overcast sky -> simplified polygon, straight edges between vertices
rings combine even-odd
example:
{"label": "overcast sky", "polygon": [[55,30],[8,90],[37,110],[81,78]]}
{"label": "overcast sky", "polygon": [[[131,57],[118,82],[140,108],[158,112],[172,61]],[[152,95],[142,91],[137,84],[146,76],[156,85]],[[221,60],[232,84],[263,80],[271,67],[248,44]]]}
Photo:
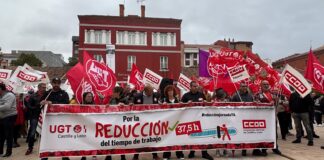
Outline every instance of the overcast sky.
{"label": "overcast sky", "polygon": [[[182,19],[182,35],[181,39],[187,43],[210,44],[220,39],[234,38],[235,41],[253,41],[253,51],[263,58],[269,58],[273,61],[295,53],[301,53],[309,50],[310,44],[315,48],[324,45],[324,0],[223,0],[147,0],[142,3],[146,5],[146,16],[150,17],[173,18]],[[49,50],[54,52],[63,54],[66,61],[72,54],[72,44],[71,37],[78,34],[78,22],[77,15],[119,15],[119,4],[125,2],[125,15],[132,14],[140,15],[140,4],[135,0],[1,0],[0,7],[0,46],[3,52],[9,52],[12,50]]]}

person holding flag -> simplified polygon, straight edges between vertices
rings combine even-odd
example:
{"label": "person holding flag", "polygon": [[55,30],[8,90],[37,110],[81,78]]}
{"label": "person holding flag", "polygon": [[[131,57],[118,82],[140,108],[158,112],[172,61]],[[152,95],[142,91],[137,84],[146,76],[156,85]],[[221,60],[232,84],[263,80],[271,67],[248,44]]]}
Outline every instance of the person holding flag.
{"label": "person holding flag", "polygon": [[[53,78],[51,82],[51,84],[53,88],[51,90],[44,92],[46,93],[42,96],[40,104],[43,106],[46,104],[69,104],[69,96],[66,91],[62,90],[60,86],[61,86],[61,79],[59,78]],[[69,160],[69,158],[67,157],[62,157],[62,160]],[[46,160],[49,158],[42,158],[42,160]]]}
{"label": "person holding flag", "polygon": [[[255,95],[255,100],[256,102],[265,103],[270,103],[275,104],[276,98],[276,96],[272,94],[270,90],[270,86],[269,81],[265,80],[264,79],[261,83],[261,91]],[[253,149],[253,155],[263,156],[267,156],[267,149],[262,149],[260,153],[260,150],[255,149],[254,151]],[[280,155],[282,154],[278,148],[278,143],[275,149],[273,149],[273,153]]]}

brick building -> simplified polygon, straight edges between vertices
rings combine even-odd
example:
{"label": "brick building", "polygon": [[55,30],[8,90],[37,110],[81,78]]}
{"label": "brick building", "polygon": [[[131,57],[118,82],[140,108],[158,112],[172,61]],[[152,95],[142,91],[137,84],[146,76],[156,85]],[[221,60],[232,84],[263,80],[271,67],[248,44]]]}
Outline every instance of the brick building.
{"label": "brick building", "polygon": [[[303,53],[297,53],[284,58],[278,60],[272,63],[273,68],[281,70],[279,69],[281,69],[286,65],[284,64],[288,64],[303,74],[304,74],[305,69],[306,71],[308,55],[309,51],[307,51]],[[315,55],[322,65],[324,64],[324,45],[320,47],[313,50],[314,55]]]}
{"label": "brick building", "polygon": [[145,6],[141,5],[141,16],[133,15],[126,16],[124,13],[124,5],[120,5],[120,16],[86,15],[79,15],[79,53],[78,57],[82,62],[82,54],[84,50],[93,55],[99,61],[103,59],[115,72],[118,81],[126,82],[126,81],[131,69],[132,63],[136,63],[141,72],[144,72],[145,68],[149,68],[161,76],[171,78],[178,77],[181,70],[180,62],[181,52],[181,24],[182,20],[178,19],[162,18],[153,18],[145,16]]}

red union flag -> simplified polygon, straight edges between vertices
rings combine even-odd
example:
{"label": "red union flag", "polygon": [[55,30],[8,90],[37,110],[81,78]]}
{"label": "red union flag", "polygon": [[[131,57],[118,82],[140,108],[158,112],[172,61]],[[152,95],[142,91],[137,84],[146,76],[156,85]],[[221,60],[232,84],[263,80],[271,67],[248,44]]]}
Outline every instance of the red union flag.
{"label": "red union flag", "polygon": [[191,80],[187,77],[181,73],[180,74],[177,84],[178,87],[183,89],[187,91],[187,92],[190,91],[190,84],[192,80]]}
{"label": "red union flag", "polygon": [[133,62],[132,69],[129,79],[129,83],[133,84],[134,85],[136,90],[140,90],[140,91],[144,89],[143,76],[142,72],[141,74],[140,72],[135,64]]}
{"label": "red union flag", "polygon": [[312,52],[311,48],[308,56],[307,67],[304,77],[309,80],[313,83],[313,87],[314,89],[319,91],[323,93],[324,93],[324,68],[320,63],[318,59],[316,58]]}
{"label": "red union flag", "polygon": [[233,66],[235,67],[228,68],[228,72],[231,78],[232,82],[234,82],[235,83],[248,78],[250,77],[248,72],[246,68],[245,69],[245,65],[239,65],[237,66]]}
{"label": "red union flag", "polygon": [[0,69],[0,80],[6,80],[10,78],[12,70],[4,69]]}
{"label": "red union flag", "polygon": [[153,88],[158,89],[159,89],[160,84],[162,80],[162,77],[161,76],[146,68],[144,74],[143,80],[144,84],[150,84]]}
{"label": "red union flag", "polygon": [[83,57],[84,63],[84,68],[86,80],[87,80],[93,85],[97,92],[104,93],[104,95],[108,95],[112,93],[112,91],[116,84],[116,78],[113,72],[110,68],[103,64],[95,60],[85,51],[84,52],[84,59]]}
{"label": "red union flag", "polygon": [[312,91],[311,86],[303,76],[297,71],[289,65],[287,64],[284,69],[282,73],[282,76],[280,81],[281,83],[285,82],[295,89],[301,96],[301,97],[305,97],[307,95]]}

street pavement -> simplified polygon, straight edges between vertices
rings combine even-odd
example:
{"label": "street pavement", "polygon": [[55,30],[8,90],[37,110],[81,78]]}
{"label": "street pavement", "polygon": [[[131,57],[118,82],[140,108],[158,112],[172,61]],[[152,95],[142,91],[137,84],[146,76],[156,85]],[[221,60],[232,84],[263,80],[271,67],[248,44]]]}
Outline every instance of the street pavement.
{"label": "street pavement", "polygon": [[[231,157],[216,157],[216,153],[215,150],[208,150],[208,153],[217,159],[223,160],[224,159],[244,159],[248,160],[252,159],[261,160],[285,160],[289,159],[304,160],[317,160],[324,159],[324,149],[320,149],[320,145],[324,145],[324,127],[318,127],[314,126],[316,134],[321,137],[318,139],[314,139],[314,146],[307,146],[308,139],[302,139],[302,143],[296,144],[290,143],[296,138],[293,136],[288,136],[286,141],[283,141],[280,137],[280,133],[278,133],[279,137],[278,142],[279,148],[283,154],[282,156],[277,155],[268,150],[268,157],[260,157],[252,156],[251,151],[248,151],[248,155],[245,157],[241,157],[241,151],[236,151],[234,157],[230,156]],[[35,150],[31,155],[25,156],[25,153],[27,149],[27,145],[24,138],[19,138],[19,142],[21,146],[13,150],[13,155],[8,158],[4,158],[0,157],[0,160],[35,160],[39,159],[37,149],[38,151],[38,145],[39,141],[36,142]],[[143,154],[139,156],[141,160],[152,160],[152,154]],[[200,152],[196,152],[196,158],[190,160],[202,160],[200,157]],[[80,160],[82,157],[71,157],[70,160]],[[113,156],[113,160],[119,160],[121,156]],[[101,156],[97,156],[97,160],[104,160],[105,158]],[[175,154],[172,152],[172,160],[176,160]],[[126,159],[130,160],[132,159],[132,155],[128,155]],[[49,160],[56,160],[61,158],[49,158]],[[290,130],[291,133],[295,134],[295,130]],[[92,160],[92,157],[87,157],[88,160]],[[162,157],[162,153],[159,153],[159,156]],[[188,152],[185,152],[186,157],[188,154]],[[189,158],[184,158],[187,159]]]}

